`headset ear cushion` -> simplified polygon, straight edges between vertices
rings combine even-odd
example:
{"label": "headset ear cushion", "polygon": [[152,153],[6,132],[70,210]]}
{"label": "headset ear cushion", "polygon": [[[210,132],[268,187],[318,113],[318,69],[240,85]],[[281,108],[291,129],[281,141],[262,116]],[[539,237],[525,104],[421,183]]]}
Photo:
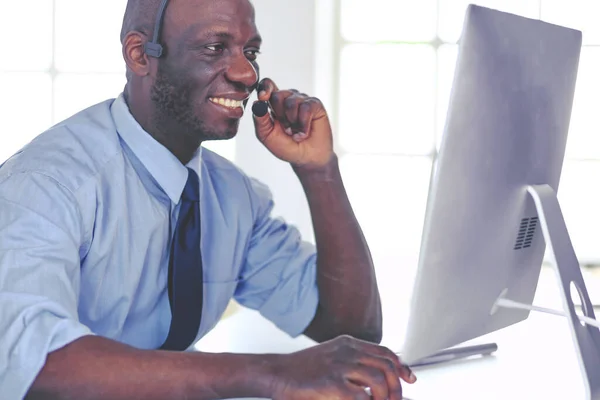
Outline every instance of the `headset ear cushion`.
{"label": "headset ear cushion", "polygon": [[159,58],[162,56],[163,50],[162,46],[160,44],[151,42],[147,42],[144,46],[144,50],[147,55],[152,57]]}

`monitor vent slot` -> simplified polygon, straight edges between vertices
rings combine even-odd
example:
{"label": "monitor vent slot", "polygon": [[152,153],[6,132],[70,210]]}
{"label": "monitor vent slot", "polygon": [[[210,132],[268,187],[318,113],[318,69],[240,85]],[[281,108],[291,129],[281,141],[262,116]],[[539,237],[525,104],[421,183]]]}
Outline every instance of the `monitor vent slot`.
{"label": "monitor vent slot", "polygon": [[522,218],[517,235],[517,238],[514,246],[514,250],[519,250],[531,247],[539,222],[537,217],[530,218]]}

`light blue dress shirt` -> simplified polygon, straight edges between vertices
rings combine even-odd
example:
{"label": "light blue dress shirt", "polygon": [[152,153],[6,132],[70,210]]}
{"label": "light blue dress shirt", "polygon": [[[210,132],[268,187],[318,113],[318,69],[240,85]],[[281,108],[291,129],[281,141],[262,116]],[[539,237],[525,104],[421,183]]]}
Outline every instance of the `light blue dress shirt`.
{"label": "light blue dress shirt", "polygon": [[[167,336],[171,318],[167,287],[170,242],[178,213],[180,197],[187,178],[187,170],[170,152],[144,131],[131,115],[122,96],[86,109],[40,135],[0,167],[0,399],[22,399],[44,364],[47,354],[85,335],[100,335],[143,349],[159,348]],[[271,194],[266,186],[247,176],[229,161],[206,149],[199,149],[188,165],[200,176],[201,244],[204,269],[204,300],[198,339],[215,326],[232,297],[245,306],[257,310],[291,336],[301,335],[314,316],[318,302],[315,247],[302,240],[297,229],[270,215],[273,205]]]}

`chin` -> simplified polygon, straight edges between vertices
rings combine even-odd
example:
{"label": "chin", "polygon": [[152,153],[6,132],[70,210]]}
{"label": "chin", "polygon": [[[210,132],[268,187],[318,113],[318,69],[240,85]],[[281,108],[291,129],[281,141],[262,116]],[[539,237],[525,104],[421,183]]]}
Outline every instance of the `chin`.
{"label": "chin", "polygon": [[235,138],[237,136],[239,125],[239,121],[233,121],[227,128],[213,126],[211,127],[207,127],[205,126],[200,135],[204,140],[227,140]]}
{"label": "chin", "polygon": [[237,135],[237,131],[232,131],[234,132],[227,132],[220,135],[216,138],[213,140],[229,140],[235,138]]}

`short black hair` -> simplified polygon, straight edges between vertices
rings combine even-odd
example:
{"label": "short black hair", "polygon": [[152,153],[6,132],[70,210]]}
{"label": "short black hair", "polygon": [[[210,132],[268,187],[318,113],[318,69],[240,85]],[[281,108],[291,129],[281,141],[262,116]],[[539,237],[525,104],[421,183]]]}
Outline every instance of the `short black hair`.
{"label": "short black hair", "polygon": [[128,0],[126,10],[124,15],[120,38],[122,43],[123,42],[127,34],[132,31],[137,31],[145,34],[150,37],[154,33],[153,31],[161,1],[162,0]]}

